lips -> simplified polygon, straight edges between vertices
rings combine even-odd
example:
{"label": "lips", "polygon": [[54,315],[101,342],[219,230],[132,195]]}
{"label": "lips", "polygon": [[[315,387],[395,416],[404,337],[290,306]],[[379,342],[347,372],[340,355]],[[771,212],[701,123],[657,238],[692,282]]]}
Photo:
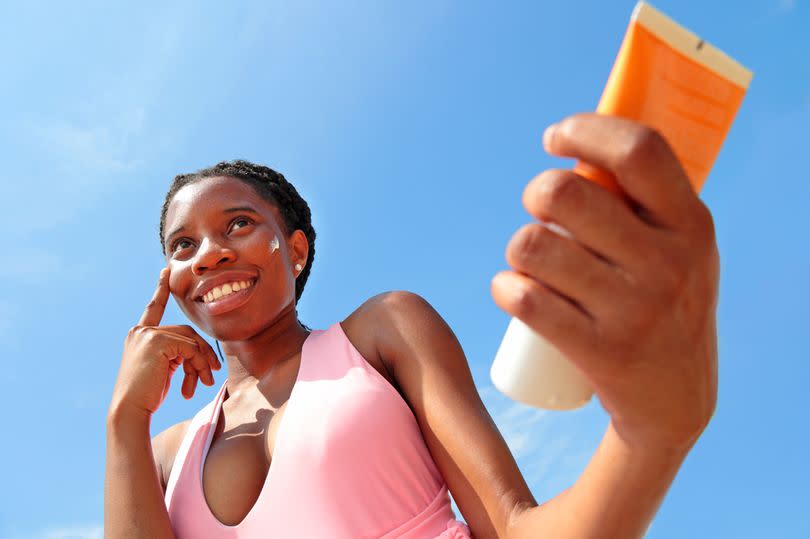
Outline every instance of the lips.
{"label": "lips", "polygon": [[239,281],[254,281],[258,278],[255,272],[235,270],[229,270],[207,278],[200,282],[195,289],[193,297],[195,301],[202,301],[203,296],[216,287],[230,282]]}
{"label": "lips", "polygon": [[203,311],[210,316],[216,316],[236,309],[242,306],[250,300],[258,283],[258,279],[253,278],[254,283],[247,288],[229,294],[221,297],[209,303],[199,302]]}

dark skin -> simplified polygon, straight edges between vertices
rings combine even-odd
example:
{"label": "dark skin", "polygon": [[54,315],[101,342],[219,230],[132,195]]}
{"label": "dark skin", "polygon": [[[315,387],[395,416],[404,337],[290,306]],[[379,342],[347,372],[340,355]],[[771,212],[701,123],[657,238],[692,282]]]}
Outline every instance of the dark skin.
{"label": "dark skin", "polygon": [[[233,525],[241,522],[256,501],[272,461],[275,438],[300,365],[301,345],[308,334],[295,317],[294,290],[295,264],[305,264],[308,242],[300,230],[286,236],[277,208],[257,194],[248,184],[233,178],[219,177],[206,179],[180,189],[171,202],[166,215],[166,247],[170,276],[168,284],[172,295],[191,322],[221,341],[228,369],[228,394],[204,467],[204,493],[211,511],[223,523]],[[374,368],[399,392],[410,406],[424,412],[427,406],[403,393],[394,376],[396,360],[407,350],[426,358],[450,352],[467,364],[453,333],[428,304],[416,296],[401,292],[378,295],[340,322],[350,341]],[[218,316],[207,316],[204,307],[194,299],[197,284],[208,276],[230,270],[254,271],[257,276],[253,299],[240,308]],[[154,438],[153,447],[164,490],[177,449],[190,421],[173,426]],[[189,370],[183,385],[184,396],[190,398],[196,385],[196,371]],[[499,447],[515,478],[521,477],[501,438]],[[428,351],[413,348],[418,334],[431,336]],[[246,206],[256,209],[258,213],[243,212],[225,213],[226,208]],[[274,236],[279,238],[279,250],[271,254],[269,246]],[[462,375],[472,389],[474,385],[468,369]],[[445,450],[440,450],[439,458],[451,465]],[[423,418],[425,432],[431,434],[431,425]],[[186,230],[174,236],[171,232],[182,225]],[[439,444],[432,434],[434,448]],[[484,408],[478,400],[479,414]]]}
{"label": "dark skin", "polygon": [[[295,263],[303,265],[306,261],[308,246],[305,235],[299,229],[287,237],[277,208],[255,192],[253,188],[239,180],[231,178],[207,178],[185,187],[176,193],[167,210],[165,230],[168,236],[164,241],[170,273],[169,288],[179,307],[194,324],[221,342],[229,374],[228,385],[231,397],[237,398],[243,388],[252,387],[257,379],[271,387],[286,386],[290,362],[295,363],[302,344],[308,333],[297,320],[294,301]],[[193,298],[197,284],[213,275],[232,270],[241,270],[257,277],[252,300],[243,307],[215,316],[207,316],[204,303]],[[224,212],[233,207],[251,207],[257,211]],[[270,244],[274,237],[279,239],[279,251],[271,252]],[[171,233],[181,226],[186,229],[176,234]]]}
{"label": "dark skin", "polygon": [[[573,233],[573,239],[557,236],[535,222],[516,231],[506,249],[506,258],[513,270],[499,273],[492,283],[492,297],[504,311],[524,321],[561,350],[586,376],[612,419],[599,447],[576,484],[540,506],[536,502],[504,440],[479,397],[464,353],[453,332],[425,300],[409,292],[389,292],[369,299],[341,323],[350,342],[397,390],[415,415],[426,444],[475,538],[593,537],[618,538],[642,537],[685,457],[712,418],[717,394],[716,306],[719,264],[711,214],[691,189],[685,173],[665,140],[647,128],[620,118],[584,114],[567,118],[545,134],[545,148],[552,154],[580,159],[612,173],[635,207],[570,171],[546,171],[528,183],[522,204],[533,217],[556,223]],[[305,331],[294,315],[294,264],[306,261],[307,242],[301,230],[285,235],[276,209],[239,180],[213,177],[182,189],[169,206],[166,231],[185,224],[188,252],[174,251],[142,319],[129,333],[108,417],[107,479],[105,485],[105,531],[116,537],[173,537],[161,494],[188,422],[172,426],[148,443],[149,420],[165,398],[170,376],[181,364],[185,373],[182,394],[191,399],[198,378],[211,385],[218,362],[213,351],[190,326],[158,326],[170,293],[193,323],[222,342],[228,365],[228,397],[204,470],[204,494],[213,514],[227,525],[240,522],[254,504],[272,461],[275,434],[297,373]],[[235,310],[212,318],[194,300],[195,285],[202,279],[237,268],[257,277],[253,298]],[[253,225],[237,221],[241,214],[224,214],[226,208],[249,204],[258,210]],[[277,233],[280,249],[270,255],[269,242]]]}

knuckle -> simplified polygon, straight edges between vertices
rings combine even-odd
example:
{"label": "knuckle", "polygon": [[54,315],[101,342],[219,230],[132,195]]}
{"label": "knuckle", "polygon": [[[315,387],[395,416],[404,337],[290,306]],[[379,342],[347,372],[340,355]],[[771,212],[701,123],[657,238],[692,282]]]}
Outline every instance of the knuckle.
{"label": "knuckle", "polygon": [[138,334],[140,338],[146,340],[147,342],[151,342],[155,340],[155,339],[159,337],[159,333],[155,332],[152,327],[145,326],[140,328],[139,329]]}
{"label": "knuckle", "polygon": [[707,205],[700,199],[696,198],[696,210],[693,222],[694,224],[689,234],[689,238],[685,240],[684,250],[692,255],[697,265],[703,265],[711,272],[719,271],[719,255],[717,243],[717,231],[713,215]]}
{"label": "knuckle", "polygon": [[521,200],[523,205],[527,210],[531,211],[531,209],[537,205],[538,194],[542,187],[543,183],[548,171],[544,171],[536,176],[526,184],[522,193]]}
{"label": "knuckle", "polygon": [[697,203],[696,222],[702,236],[708,244],[713,244],[716,240],[716,227],[714,219],[710,209],[708,207],[701,199],[696,198]]}
{"label": "knuckle", "polygon": [[581,115],[573,115],[567,117],[559,122],[558,121],[557,127],[554,132],[555,138],[561,140],[570,140],[576,138],[579,128],[579,124],[581,120]]}
{"label": "knuckle", "polygon": [[686,278],[686,272],[682,263],[676,257],[672,257],[671,262],[663,265],[659,269],[657,281],[657,299],[656,303],[670,304],[685,286]]}
{"label": "knuckle", "polygon": [[645,275],[650,276],[643,280],[651,289],[650,294],[657,301],[668,301],[672,299],[672,294],[677,292],[683,284],[686,278],[690,263],[689,253],[694,247],[684,242],[682,238],[668,237],[670,238],[658,238],[662,245],[647,250]]}
{"label": "knuckle", "polygon": [[551,217],[548,198],[550,193],[554,188],[562,171],[555,169],[549,169],[540,173],[528,183],[524,190],[522,197],[522,204],[529,212],[538,218],[546,218]]}
{"label": "knuckle", "polygon": [[547,182],[547,196],[548,204],[553,214],[558,214],[564,211],[573,211],[582,207],[584,195],[583,190],[574,176],[558,174],[550,178]]}
{"label": "knuckle", "polygon": [[140,336],[147,332],[149,328],[149,326],[138,325],[133,327],[130,331],[133,336]]}
{"label": "knuckle", "polygon": [[628,142],[623,149],[622,160],[630,166],[656,158],[664,152],[668,150],[668,144],[662,135],[655,129],[645,126],[639,126],[639,129],[630,137]]}
{"label": "knuckle", "polygon": [[540,224],[529,224],[523,226],[513,237],[508,250],[507,257],[511,262],[524,263],[536,257],[537,254],[547,250],[549,246],[551,232]]}

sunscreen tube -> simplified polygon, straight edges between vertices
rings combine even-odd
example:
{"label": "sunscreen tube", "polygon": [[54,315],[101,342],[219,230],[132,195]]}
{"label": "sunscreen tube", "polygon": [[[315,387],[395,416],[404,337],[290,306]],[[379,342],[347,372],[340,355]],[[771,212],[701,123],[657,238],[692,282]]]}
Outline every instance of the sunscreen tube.
{"label": "sunscreen tube", "polygon": [[[634,9],[629,25],[597,109],[599,113],[620,116],[637,121],[655,129],[664,136],[684,168],[696,193],[700,191],[717,156],[752,78],[752,72],[645,2],[639,2]],[[591,399],[593,390],[583,373],[549,342],[516,317],[510,321],[491,368],[490,375],[495,387],[512,399],[534,407],[561,410],[579,408]],[[578,162],[574,168],[575,172],[627,200],[613,176],[586,163]],[[555,231],[571,237],[564,229],[556,226]]]}

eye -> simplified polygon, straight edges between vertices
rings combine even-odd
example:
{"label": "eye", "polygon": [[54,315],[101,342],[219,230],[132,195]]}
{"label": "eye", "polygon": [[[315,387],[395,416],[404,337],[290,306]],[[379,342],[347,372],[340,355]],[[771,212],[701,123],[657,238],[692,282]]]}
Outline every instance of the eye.
{"label": "eye", "polygon": [[170,252],[174,252],[184,243],[190,243],[189,239],[181,238],[173,243],[172,247]]}
{"label": "eye", "polygon": [[[239,217],[233,220],[231,225],[235,225],[238,223],[243,222],[249,224],[253,224],[252,220],[246,217]],[[237,227],[240,228],[244,228],[242,227]]]}

